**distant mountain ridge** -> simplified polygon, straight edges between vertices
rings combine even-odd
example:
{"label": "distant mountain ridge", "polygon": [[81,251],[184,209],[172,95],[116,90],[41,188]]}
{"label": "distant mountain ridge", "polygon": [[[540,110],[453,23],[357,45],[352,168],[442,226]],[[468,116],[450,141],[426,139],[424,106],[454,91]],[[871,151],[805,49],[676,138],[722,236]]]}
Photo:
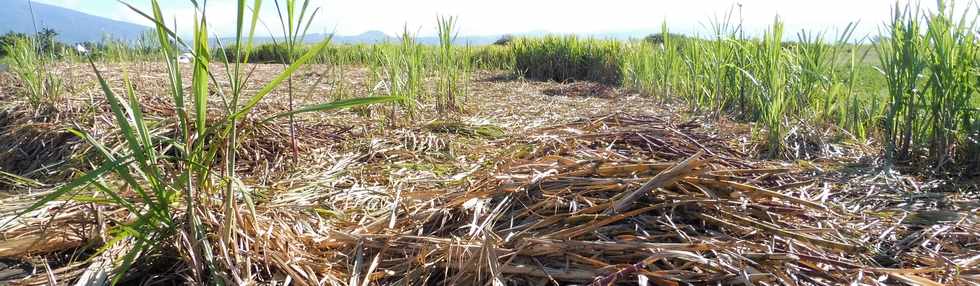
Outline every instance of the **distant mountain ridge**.
{"label": "distant mountain ridge", "polygon": [[[133,41],[152,28],[146,26],[100,17],[61,7],[36,2],[32,2],[37,25],[36,29],[51,28],[59,34],[57,40],[68,43],[87,42],[98,42],[109,36],[116,40]],[[34,35],[35,29],[28,0],[0,0],[4,2],[0,11],[0,35],[11,31]],[[355,35],[333,35],[332,42],[342,44],[370,44],[400,41],[398,35],[390,35],[380,31],[368,31]],[[656,31],[638,31],[618,31],[591,33],[575,33],[581,36],[618,39],[641,38]],[[491,44],[501,38],[503,34],[496,35],[461,35],[456,40],[455,44],[482,45]],[[420,43],[434,46],[440,42],[437,36],[423,36],[415,39]],[[541,36],[551,34],[567,34],[542,31],[531,31],[520,33],[513,33],[512,36]],[[329,34],[310,34],[305,38],[306,42],[319,42]],[[255,44],[273,43],[273,37],[255,37]],[[220,37],[221,43],[226,45],[235,41],[233,37]]]}
{"label": "distant mountain ridge", "polygon": [[0,0],[4,2],[0,11],[0,34],[12,31],[17,33],[34,34],[35,30],[34,22],[31,18],[31,5],[33,8],[34,16],[37,20],[37,31],[46,28],[54,29],[58,34],[57,40],[68,43],[87,42],[98,42],[108,35],[115,39],[131,41],[139,38],[141,34],[151,28],[131,23],[100,17],[61,7],[35,2],[29,4],[27,0]]}

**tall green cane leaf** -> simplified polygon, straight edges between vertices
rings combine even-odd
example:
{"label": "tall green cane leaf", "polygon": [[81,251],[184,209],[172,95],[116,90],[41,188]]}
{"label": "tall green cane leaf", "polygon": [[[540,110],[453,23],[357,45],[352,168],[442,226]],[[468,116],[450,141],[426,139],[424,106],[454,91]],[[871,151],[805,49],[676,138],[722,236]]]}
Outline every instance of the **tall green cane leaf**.
{"label": "tall green cane leaf", "polygon": [[378,97],[370,97],[356,98],[336,101],[328,103],[313,105],[300,108],[293,111],[280,113],[262,120],[263,123],[279,118],[304,113],[325,111],[348,108],[366,105],[403,100],[405,99],[403,97],[393,96],[382,96]]}
{"label": "tall green cane leaf", "polygon": [[5,225],[14,221],[26,214],[36,210],[48,203],[57,200],[69,192],[89,184],[103,175],[130,162],[129,157],[125,157],[120,160],[105,164],[98,168],[89,172],[82,176],[66,184],[59,187],[50,193],[46,195],[27,208],[23,210],[15,216],[8,220],[4,225]]}
{"label": "tall green cane leaf", "polygon": [[236,120],[241,118],[248,113],[266,96],[280,85],[284,81],[290,77],[293,73],[312,59],[321,53],[322,50],[330,43],[328,40],[324,40],[315,46],[294,62],[281,73],[250,98],[243,107],[231,117],[231,120]]}

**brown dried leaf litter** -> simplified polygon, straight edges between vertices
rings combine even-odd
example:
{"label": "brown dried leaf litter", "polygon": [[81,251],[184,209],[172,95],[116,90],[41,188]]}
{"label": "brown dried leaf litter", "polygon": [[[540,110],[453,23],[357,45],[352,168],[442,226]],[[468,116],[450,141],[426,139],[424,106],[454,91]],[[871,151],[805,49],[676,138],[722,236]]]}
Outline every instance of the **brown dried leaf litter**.
{"label": "brown dried leaf litter", "polygon": [[[980,230],[975,217],[968,214],[951,221],[918,226],[900,225],[901,219],[871,212],[857,213],[810,198],[816,185],[801,169],[746,160],[746,155],[727,147],[729,143],[705,133],[696,122],[676,124],[653,117],[614,115],[541,129],[527,137],[495,142],[502,150],[496,172],[476,171],[473,182],[462,188],[441,188],[435,185],[392,191],[361,186],[338,189],[310,186],[284,190],[259,207],[255,216],[243,215],[238,219],[236,249],[215,249],[216,256],[239,262],[243,279],[266,281],[286,279],[300,285],[424,284],[438,282],[449,284],[631,284],[641,280],[654,285],[709,284],[799,285],[882,284],[942,285],[980,283]],[[16,249],[0,249],[1,256],[22,255],[27,248],[37,255],[69,249],[91,240],[82,230],[93,227],[85,206],[52,206],[54,230],[43,234],[33,225],[4,229],[6,247],[17,243]],[[74,262],[57,269],[61,279],[69,280],[93,268],[89,264]],[[33,281],[42,284],[49,278],[39,274]],[[25,247],[31,238],[41,242]],[[218,226],[220,217],[207,222]],[[109,214],[123,215],[116,210],[107,210]]]}

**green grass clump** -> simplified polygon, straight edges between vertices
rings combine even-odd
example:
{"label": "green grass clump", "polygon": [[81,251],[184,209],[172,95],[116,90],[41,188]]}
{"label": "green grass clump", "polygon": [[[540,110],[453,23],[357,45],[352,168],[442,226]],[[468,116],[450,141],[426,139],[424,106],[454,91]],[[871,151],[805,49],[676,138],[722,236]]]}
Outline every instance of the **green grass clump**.
{"label": "green grass clump", "polygon": [[980,67],[980,50],[974,24],[978,15],[970,15],[968,11],[960,17],[952,15],[955,10],[944,1],[939,1],[938,10],[923,15],[921,10],[910,5],[894,7],[892,18],[885,31],[887,37],[876,45],[881,65],[880,69],[887,81],[888,107],[884,117],[885,129],[886,156],[893,161],[907,160],[919,155],[927,155],[931,164],[940,168],[957,161],[980,162],[980,156],[977,139],[980,132],[980,99],[978,71]]}
{"label": "green grass clump", "polygon": [[980,68],[980,49],[975,24],[979,15],[964,14],[959,20],[949,11],[955,11],[952,6],[946,6],[946,1],[939,1],[938,11],[929,16],[926,36],[930,46],[927,55],[928,69],[931,75],[926,82],[930,95],[926,100],[926,109],[929,115],[929,130],[926,134],[931,157],[936,165],[941,167],[961,157],[975,158],[976,154],[969,154],[977,145],[976,139],[980,118],[980,81],[977,73]]}
{"label": "green grass clump", "polygon": [[921,116],[919,104],[923,95],[920,87],[920,79],[925,71],[926,65],[924,58],[925,50],[925,39],[922,35],[921,27],[918,18],[918,13],[906,5],[905,9],[895,8],[893,18],[886,31],[889,37],[877,43],[876,47],[881,63],[881,71],[885,76],[888,85],[889,103],[885,119],[885,142],[886,157],[893,160],[909,158],[913,144],[913,130],[920,127],[912,125],[917,123],[917,118]]}
{"label": "green grass clump", "polygon": [[646,94],[687,103],[693,110],[717,114],[734,113],[737,117],[761,123],[771,157],[779,154],[783,148],[788,113],[797,106],[794,91],[801,83],[798,76],[802,73],[793,62],[795,55],[783,45],[783,23],[777,19],[760,40],[745,40],[737,38],[738,31],[724,21],[713,24],[714,38],[704,39],[693,37],[672,37],[665,23],[655,43],[648,41],[635,41],[627,45],[623,60],[624,87]]}
{"label": "green grass clump", "polygon": [[620,59],[622,48],[621,42],[613,40],[581,39],[575,36],[548,36],[539,39],[529,38],[519,38],[510,43],[511,51],[514,58],[514,71],[528,79],[564,82],[578,80],[593,81],[608,84],[620,84],[621,77]]}
{"label": "green grass clump", "polygon": [[[980,64],[974,14],[952,15],[953,7],[940,0],[937,11],[926,13],[919,8],[896,6],[893,17],[871,47],[851,38],[856,25],[849,25],[839,31],[836,39],[829,39],[822,33],[801,31],[793,42],[784,42],[782,22],[777,20],[760,39],[742,38],[741,25],[733,25],[724,20],[712,22],[713,38],[688,37],[674,39],[664,26],[656,41],[632,41],[624,46],[622,61],[623,86],[642,93],[687,103],[691,110],[729,115],[759,124],[771,157],[785,152],[790,130],[800,125],[835,127],[855,140],[880,139],[884,146],[886,157],[893,161],[905,161],[925,157],[932,165],[945,166],[955,162],[978,162],[978,145],[980,98],[978,94],[978,72]],[[544,56],[549,51],[536,51]]]}
{"label": "green grass clump", "polygon": [[786,127],[784,123],[793,103],[789,92],[791,79],[790,68],[787,64],[787,55],[782,47],[783,23],[777,19],[769,30],[765,32],[762,41],[747,42],[747,46],[750,64],[743,71],[752,82],[747,87],[750,95],[750,101],[753,111],[751,115],[764,127],[770,156],[778,155],[783,149],[783,139],[785,135]]}
{"label": "green grass clump", "polygon": [[475,69],[488,70],[514,70],[514,57],[511,50],[508,46],[496,45],[488,45],[490,46],[471,47],[469,52],[470,56],[471,67]]}
{"label": "green grass clump", "polygon": [[822,33],[800,32],[795,42],[785,42],[782,20],[777,19],[759,39],[742,38],[741,25],[731,23],[729,15],[711,22],[711,36],[706,38],[694,37],[673,37],[664,24],[655,41],[631,41],[624,47],[622,69],[624,87],[641,93],[687,104],[691,110],[716,115],[729,115],[742,120],[759,123],[758,134],[762,134],[769,156],[784,155],[789,132],[797,124],[836,125],[852,134],[855,139],[867,138],[874,130],[869,127],[882,110],[877,89],[866,90],[857,86],[859,81],[874,83],[881,81],[881,76],[863,62],[862,54],[850,40],[855,26],[850,25],[840,32],[836,40],[827,40]]}
{"label": "green grass clump", "polygon": [[[306,45],[301,45],[298,47],[293,47],[293,52],[289,53],[289,47],[284,43],[277,43],[258,44],[250,49],[248,62],[253,63],[277,63],[281,64],[287,62],[287,59],[293,58],[297,58],[310,48]],[[240,59],[236,57],[238,49],[237,45],[232,44],[222,49],[216,49],[213,58],[221,60],[226,59],[231,62],[244,62],[245,59]]]}
{"label": "green grass clump", "polygon": [[23,96],[30,105],[35,108],[39,108],[45,105],[52,106],[55,102],[60,101],[64,90],[64,85],[60,77],[49,70],[48,64],[54,60],[51,53],[43,53],[33,38],[15,38],[12,43],[4,48],[11,64],[10,69],[21,81],[24,85]]}
{"label": "green grass clump", "polygon": [[[100,43],[86,43],[85,45],[91,53],[90,57],[107,62],[127,62],[156,61],[161,59],[160,45],[155,37],[152,33],[148,33],[139,35],[139,38],[133,41],[125,41],[108,37],[104,37]],[[62,54],[68,55],[73,57],[77,57],[78,53],[70,51]],[[78,62],[84,62],[84,59],[78,58],[72,60]]]}
{"label": "green grass clump", "polygon": [[[695,82],[700,75],[696,69],[704,65],[691,61],[686,61],[681,56],[687,51],[701,53],[699,49],[685,49],[684,38],[676,38],[668,31],[666,23],[662,23],[662,33],[647,38],[652,40],[634,41],[627,45],[622,57],[623,61],[622,70],[624,87],[649,95],[664,97],[669,97],[683,94],[674,92],[679,88],[683,89],[684,81]],[[690,58],[699,62],[701,54]],[[679,73],[684,70],[690,71],[689,76]],[[694,90],[696,85],[688,85],[689,89]],[[688,95],[692,96],[700,92],[692,92]]]}
{"label": "green grass clump", "polygon": [[445,112],[457,111],[461,108],[457,103],[458,99],[466,97],[466,88],[465,84],[468,76],[468,54],[466,49],[456,49],[453,44],[458,33],[455,29],[457,19],[453,17],[440,17],[438,20],[439,52],[437,60],[437,72],[438,76],[437,89],[435,95],[438,110]]}
{"label": "green grass clump", "polygon": [[628,89],[639,92],[645,95],[653,95],[658,94],[658,88],[660,86],[657,75],[659,74],[654,70],[659,60],[663,60],[663,57],[652,56],[657,53],[655,46],[647,42],[638,42],[634,41],[626,44],[622,59],[623,59],[622,69],[622,85]]}
{"label": "green grass clump", "polygon": [[416,42],[416,37],[406,29],[401,38],[400,45],[375,45],[373,53],[378,58],[372,62],[371,68],[377,83],[373,92],[401,98],[398,102],[392,103],[387,113],[389,124],[395,124],[400,120],[399,110],[404,111],[410,118],[416,115],[418,102],[427,98],[424,82],[426,71],[425,51],[423,46]]}
{"label": "green grass clump", "polygon": [[377,57],[373,52],[373,45],[365,44],[334,44],[324,49],[324,51],[314,60],[318,63],[329,64],[342,64],[366,66],[377,59]]}

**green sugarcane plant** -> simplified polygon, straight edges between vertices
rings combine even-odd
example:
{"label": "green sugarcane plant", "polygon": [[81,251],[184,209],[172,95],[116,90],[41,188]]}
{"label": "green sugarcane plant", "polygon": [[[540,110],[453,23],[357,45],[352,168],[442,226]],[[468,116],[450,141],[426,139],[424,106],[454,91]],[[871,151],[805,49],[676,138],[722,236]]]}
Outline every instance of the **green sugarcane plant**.
{"label": "green sugarcane plant", "polygon": [[3,47],[11,60],[11,70],[24,84],[25,90],[21,93],[27,101],[35,110],[39,110],[43,106],[54,106],[53,104],[61,100],[64,89],[64,84],[61,78],[47,67],[52,61],[53,54],[43,52],[38,46],[36,37],[32,38],[16,38],[11,45]]}
{"label": "green sugarcane plant", "polygon": [[958,146],[967,144],[966,137],[975,125],[970,122],[975,120],[976,112],[975,107],[977,92],[976,63],[978,42],[975,28],[978,15],[966,12],[957,20],[954,14],[955,6],[951,3],[940,0],[936,11],[929,16],[925,40],[929,47],[926,57],[929,74],[926,84],[929,94],[923,107],[928,111],[928,145],[934,164],[938,167],[942,167],[957,159]]}
{"label": "green sugarcane plant", "polygon": [[457,18],[453,17],[438,17],[437,22],[439,41],[439,55],[437,59],[439,79],[437,87],[436,98],[438,109],[443,112],[448,112],[459,111],[460,107],[457,102],[458,98],[462,98],[466,96],[465,80],[467,76],[467,71],[466,64],[469,60],[467,58],[465,49],[461,50],[454,47],[453,44],[458,34],[456,27]]}
{"label": "green sugarcane plant", "polygon": [[426,69],[426,64],[424,48],[416,42],[416,36],[405,27],[398,45],[374,45],[372,53],[378,58],[371,62],[371,68],[378,83],[374,91],[397,97],[402,99],[397,102],[390,103],[387,112],[387,124],[392,125],[397,124],[399,119],[399,110],[404,111],[409,118],[416,116],[418,103],[428,99],[425,91],[424,80]]}
{"label": "green sugarcane plant", "polygon": [[[262,0],[256,0],[248,7],[245,0],[237,1],[236,57],[243,60],[230,64],[225,60],[224,70],[232,87],[227,89],[221,88],[209,59],[206,7],[192,1],[198,11],[195,22],[193,41],[189,45],[164,24],[164,17],[157,0],[151,0],[152,12],[147,13],[126,4],[131,9],[153,21],[168,72],[169,87],[174,115],[169,118],[144,115],[140,97],[128,83],[123,94],[118,95],[89,57],[89,61],[115,120],[116,132],[122,139],[121,146],[108,146],[81,130],[72,130],[75,134],[91,143],[102,159],[92,170],[52,191],[20,214],[30,213],[53,201],[72,198],[115,205],[127,210],[132,220],[110,222],[112,236],[95,255],[100,255],[119,245],[125,250],[115,266],[113,284],[123,281],[129,268],[142,258],[150,257],[166,248],[176,248],[185,254],[193,282],[204,284],[242,284],[251,279],[252,264],[237,254],[224,254],[224,259],[216,259],[217,249],[236,248],[239,243],[245,243],[236,228],[245,227],[237,219],[254,212],[251,195],[236,176],[235,152],[238,148],[240,128],[254,108],[268,95],[327,46],[327,40],[317,44],[251,96],[244,93],[247,76],[242,67],[248,60],[258,14],[253,12],[249,20],[245,18],[247,10],[260,11]],[[323,111],[400,100],[392,97],[373,97],[338,101],[304,107],[267,117],[256,123],[261,124],[302,113]],[[194,55],[191,88],[185,93],[176,56],[179,50],[176,45],[191,49]],[[212,91],[222,100],[221,112],[208,112]],[[74,194],[93,192],[99,197],[78,196]]]}
{"label": "green sugarcane plant", "polygon": [[753,106],[757,109],[757,118],[766,130],[766,139],[770,157],[774,157],[782,153],[783,147],[782,141],[785,133],[784,117],[793,103],[787,96],[791,73],[787,69],[785,52],[782,46],[783,28],[783,23],[777,18],[770,29],[766,31],[761,42],[756,43],[753,48],[752,63],[749,67],[749,74],[754,84]]}
{"label": "green sugarcane plant", "polygon": [[[285,66],[288,66],[298,59],[300,55],[299,51],[305,40],[308,30],[320,8],[316,8],[307,16],[310,0],[303,0],[302,6],[297,7],[297,0],[283,0],[284,8],[280,4],[280,0],[275,0],[274,2],[279,18],[283,34],[282,42],[285,47],[285,51],[279,50],[286,53],[282,57],[282,61]],[[293,157],[294,161],[298,159],[298,149],[296,139],[296,135],[295,120],[293,116],[289,116],[290,143],[293,153]],[[287,81],[288,108],[290,112],[294,110],[293,78],[289,77]]]}
{"label": "green sugarcane plant", "polygon": [[901,160],[911,157],[910,151],[913,146],[913,130],[917,129],[921,124],[917,122],[921,115],[923,91],[920,87],[926,67],[925,56],[926,51],[925,39],[921,31],[918,10],[913,8],[909,5],[902,7],[896,4],[891,21],[886,28],[887,38],[877,43],[876,48],[881,63],[879,68],[886,80],[888,89],[889,99],[888,109],[885,115],[884,131],[885,153],[888,160]]}

